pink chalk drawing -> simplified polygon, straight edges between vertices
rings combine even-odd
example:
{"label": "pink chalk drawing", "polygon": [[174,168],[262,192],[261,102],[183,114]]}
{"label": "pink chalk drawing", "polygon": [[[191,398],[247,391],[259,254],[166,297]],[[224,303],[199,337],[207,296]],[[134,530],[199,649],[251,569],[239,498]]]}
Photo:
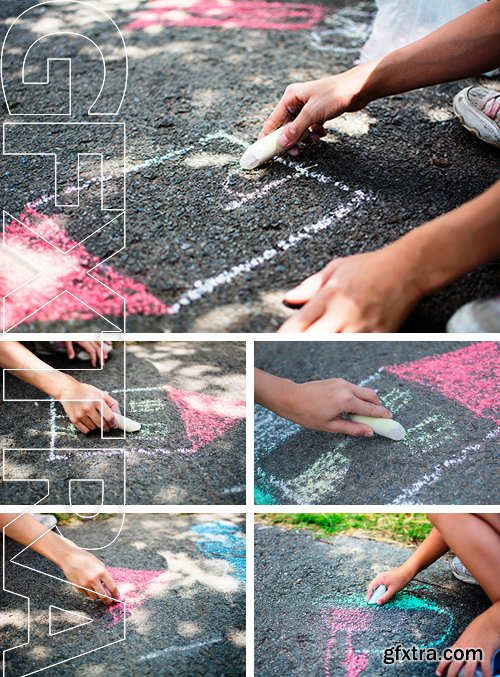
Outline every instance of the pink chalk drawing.
{"label": "pink chalk drawing", "polygon": [[356,677],[367,668],[369,659],[369,655],[365,653],[356,654],[352,646],[352,637],[355,632],[361,631],[367,629],[371,624],[373,613],[371,610],[362,610],[339,608],[334,608],[326,611],[323,615],[323,620],[330,632],[324,664],[324,668],[326,677],[331,677],[330,664],[333,643],[338,633],[341,632],[345,633],[346,652],[343,664],[346,670],[345,677]]}
{"label": "pink chalk drawing", "polygon": [[126,603],[115,602],[105,609],[112,617],[111,625],[115,625],[123,620],[125,607],[127,617],[132,616],[134,612],[138,609],[149,599],[153,597],[172,584],[177,577],[176,573],[168,571],[142,570],[136,570],[132,569],[107,567],[107,570],[119,588],[121,599]]}
{"label": "pink chalk drawing", "polygon": [[4,325],[10,328],[28,321],[59,321],[63,319],[96,319],[97,313],[103,316],[119,317],[123,316],[123,302],[120,296],[125,297],[127,304],[127,314],[159,315],[168,313],[168,307],[149,293],[145,285],[117,272],[109,263],[99,264],[99,258],[89,253],[84,245],[72,240],[54,216],[44,216],[28,206],[21,215],[6,225],[4,235],[5,247],[0,248],[0,296],[4,297]]}
{"label": "pink chalk drawing", "polygon": [[150,26],[213,27],[236,29],[285,30],[294,31],[311,29],[324,18],[326,11],[322,6],[304,3],[263,2],[255,0],[161,0],[150,2],[146,9],[133,13],[134,19],[125,29],[132,30],[140,30]]}
{"label": "pink chalk drawing", "polygon": [[500,346],[493,342],[481,342],[447,353],[429,356],[412,362],[384,367],[385,371],[395,375],[404,380],[426,386],[447,398],[454,400],[480,417],[490,419],[500,426],[500,397],[498,389],[500,378]]}
{"label": "pink chalk drawing", "polygon": [[185,425],[186,435],[192,446],[192,451],[195,451],[219,437],[232,428],[237,422],[245,418],[245,402],[241,400],[226,399],[195,392],[185,391],[174,388],[167,388],[168,396],[177,408]]}

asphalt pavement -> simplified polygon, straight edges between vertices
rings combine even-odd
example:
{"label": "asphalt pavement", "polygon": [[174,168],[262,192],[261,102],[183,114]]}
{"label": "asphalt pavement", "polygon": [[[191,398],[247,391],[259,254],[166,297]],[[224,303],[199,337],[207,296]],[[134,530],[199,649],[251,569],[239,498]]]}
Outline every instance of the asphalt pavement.
{"label": "asphalt pavement", "polygon": [[446,559],[442,558],[422,573],[390,602],[382,607],[373,607],[365,602],[366,586],[377,573],[400,565],[413,552],[406,547],[362,538],[342,536],[319,540],[308,532],[257,525],[255,535],[255,677],[271,677],[285,674],[292,675],[338,677],[374,676],[429,677],[435,674],[436,662],[423,662],[383,664],[384,649],[397,646],[435,649],[439,652],[452,644],[475,617],[489,606],[489,601],[479,587],[463,583],[453,578]]}
{"label": "asphalt pavement", "polygon": [[[6,653],[6,674],[21,675],[46,668],[42,674],[66,676],[105,675],[112,677],[209,675],[214,676],[245,675],[245,554],[244,520],[238,515],[191,515],[127,514],[121,531],[121,516],[114,516],[98,522],[78,522],[60,528],[63,535],[88,548],[105,547],[96,553],[105,564],[117,583],[125,603],[116,603],[108,608],[81,595],[64,580],[59,569],[32,551],[19,554],[20,547],[7,538],[6,544],[7,561],[5,582],[8,590],[29,596],[31,625],[29,644]],[[13,647],[26,640],[28,613],[27,602],[13,595],[4,593],[0,616],[2,649]]]}
{"label": "asphalt pavement", "polygon": [[[2,283],[7,293],[30,279],[34,267],[43,275],[8,298],[8,317],[21,331],[111,329],[110,322],[123,329],[123,298],[127,300],[128,331],[273,331],[294,312],[281,304],[283,293],[336,257],[374,250],[484,191],[498,178],[498,152],[466,132],[452,114],[452,98],[462,87],[479,83],[477,78],[423,89],[371,103],[365,110],[342,118],[319,145],[304,149],[298,160],[278,160],[255,172],[243,172],[237,163],[289,83],[317,78],[351,68],[368,33],[376,7],[373,1],[319,0],[315,3],[256,4],[253,11],[234,0],[219,7],[202,2],[171,12],[173,5],[135,0],[102,0],[98,6],[116,22],[126,43],[129,57],[128,90],[119,116],[85,115],[99,91],[103,71],[99,54],[87,40],[67,34],[57,37],[57,55],[75,55],[72,121],[127,122],[126,186],[123,180],[123,134],[112,126],[7,129],[7,154],[0,165],[9,245],[29,263],[28,267],[3,249],[7,271]],[[68,93],[62,64],[49,89],[17,86],[20,70],[18,53],[48,30],[77,30],[103,48],[110,65],[102,102],[110,109],[122,92],[124,64],[115,26],[102,15],[58,6],[56,13],[41,6],[24,16],[10,36],[5,53],[6,80],[12,113],[67,111]],[[449,315],[464,302],[498,293],[498,265],[492,262],[421,303],[402,331],[442,331]],[[5,0],[0,8],[0,38],[13,18],[32,5],[31,0]],[[28,67],[33,79],[46,72],[46,57],[52,56],[50,41],[40,41]],[[83,153],[102,153],[104,158],[104,205],[116,212],[101,211],[98,158]],[[4,122],[66,122],[69,118],[10,118],[3,106]],[[80,159],[80,207],[68,206],[76,190],[78,155]],[[127,203],[127,243],[123,252],[123,221],[124,189]],[[58,199],[53,175],[53,149],[58,150]],[[84,274],[106,258],[93,279]],[[71,293],[50,302],[64,288]]]}
{"label": "asphalt pavement", "polygon": [[499,345],[493,342],[475,343],[442,341],[422,342],[385,342],[302,341],[298,342],[262,342],[255,347],[255,366],[276,375],[301,382],[331,378],[339,378],[375,389],[396,420],[407,430],[405,439],[398,442],[376,435],[372,438],[359,438],[307,430],[257,405],[255,409],[255,478],[257,503],[266,504],[495,504],[497,499],[497,479],[500,460],[498,441],[500,433],[498,380],[500,373]]}
{"label": "asphalt pavement", "polygon": [[[125,388],[127,415],[143,424],[139,432],[127,434],[125,440],[121,431],[102,434],[97,430],[85,436],[72,426],[59,403],[49,402],[7,401],[1,406],[0,434],[5,450],[5,480],[0,486],[1,503],[29,505],[41,499],[47,492],[45,479],[50,481],[49,505],[65,505],[74,504],[242,504],[245,499],[245,346],[237,342],[132,342],[127,345],[125,370],[123,349],[118,343],[103,369],[81,370],[83,363],[71,363],[66,359],[48,360],[60,369],[73,368],[72,375],[79,380],[107,391],[118,400],[123,410]],[[6,400],[20,400],[45,396],[7,373],[6,378]],[[95,480],[76,483],[69,480]]]}

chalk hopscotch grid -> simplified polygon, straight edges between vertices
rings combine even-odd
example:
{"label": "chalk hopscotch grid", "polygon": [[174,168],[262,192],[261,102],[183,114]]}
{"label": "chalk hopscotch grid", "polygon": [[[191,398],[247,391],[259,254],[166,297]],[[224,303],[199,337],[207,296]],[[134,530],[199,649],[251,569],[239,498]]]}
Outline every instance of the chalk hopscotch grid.
{"label": "chalk hopscotch grid", "polygon": [[[195,281],[192,286],[167,308],[167,315],[176,315],[184,308],[212,293],[218,288],[230,284],[239,276],[250,272],[306,240],[310,239],[344,219],[363,203],[375,199],[371,191],[354,190],[344,183],[287,158],[277,157],[273,160],[293,170],[290,174],[250,193],[238,194],[239,199],[231,201],[223,207],[225,211],[238,209],[249,201],[262,198],[284,182],[301,177],[309,178],[321,184],[327,184],[346,193],[351,193],[352,197],[345,203],[341,203],[334,209],[314,223],[303,226],[297,231],[278,241],[259,255],[243,260],[213,276]],[[225,141],[243,149],[248,146],[248,142],[241,138],[223,131],[218,131],[200,138],[197,142],[136,164],[126,167],[125,174],[140,172],[144,169],[176,160],[215,141]],[[63,192],[68,194],[87,189],[97,183],[111,181],[122,177],[113,175],[99,176],[83,182],[80,186],[68,186]],[[50,194],[39,198],[29,203],[26,207],[34,209],[54,201],[56,195]],[[227,190],[227,180],[224,185]]]}
{"label": "chalk hopscotch grid", "polygon": [[[51,398],[49,413],[50,439],[48,461],[64,460],[68,459],[67,455],[58,454],[56,446],[57,436],[57,412],[56,401]],[[141,455],[155,457],[159,455],[169,455],[175,453],[184,454],[188,454],[192,453],[192,449],[184,447],[172,450],[161,448],[154,448],[146,449],[139,447],[125,450],[125,454],[130,453],[137,453]],[[111,390],[109,394],[124,394],[132,392],[143,392],[147,393],[152,392],[165,391],[165,386],[153,386],[149,387],[143,387],[120,389]],[[120,450],[112,449],[98,449],[100,456],[113,456],[120,452]],[[82,450],[82,458],[90,457],[97,452],[88,451]]]}
{"label": "chalk hopscotch grid", "polygon": [[[340,486],[350,467],[349,459],[340,452],[352,443],[352,439],[348,438],[336,443],[331,451],[322,455],[318,460],[295,478],[285,480],[266,472],[259,461],[273,452],[275,447],[304,430],[300,426],[281,419],[274,414],[260,407],[256,407],[255,446],[255,463],[256,487],[265,492],[273,488],[295,504],[320,503],[321,496],[328,498],[332,487]],[[459,450],[455,455],[437,465],[400,492],[390,503],[396,505],[413,504],[421,490],[441,479],[446,471],[465,462],[475,453],[479,452],[492,440],[500,438],[500,427],[496,427],[483,436],[478,443],[468,445]],[[440,414],[432,414],[407,430],[407,438],[403,442],[408,448],[410,453],[418,452],[423,455],[431,452],[440,446],[443,434],[448,439],[459,436],[453,424]],[[398,385],[388,391],[382,399],[395,415],[411,403],[414,396],[412,392]],[[377,371],[358,383],[362,386],[369,385],[377,390],[375,385],[385,372],[385,367],[380,367]],[[265,448],[267,431],[272,429],[281,431],[278,442]],[[313,495],[317,500],[313,501]]]}

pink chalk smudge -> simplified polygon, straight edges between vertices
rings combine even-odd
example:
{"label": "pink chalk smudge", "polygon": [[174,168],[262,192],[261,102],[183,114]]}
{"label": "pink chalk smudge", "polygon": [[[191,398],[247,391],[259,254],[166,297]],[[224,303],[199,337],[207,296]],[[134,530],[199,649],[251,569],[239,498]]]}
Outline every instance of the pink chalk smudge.
{"label": "pink chalk smudge", "polygon": [[185,391],[174,388],[167,389],[169,399],[176,405],[185,426],[186,435],[190,442],[194,451],[216,439],[232,428],[237,422],[245,417],[245,402],[241,400],[224,399],[196,392]]}
{"label": "pink chalk smudge", "polygon": [[147,8],[133,14],[134,20],[125,28],[129,30],[139,30],[152,26],[215,27],[237,29],[283,30],[295,31],[311,29],[323,19],[326,13],[325,8],[318,5],[303,3],[262,2],[254,0],[170,0],[162,0],[158,2],[150,2]]}
{"label": "pink chalk smudge", "polygon": [[417,383],[428,387],[449,399],[454,400],[480,417],[490,419],[500,426],[500,397],[498,387],[500,379],[500,347],[494,342],[481,342],[447,353],[430,356],[411,362],[385,367],[384,370],[406,381]]}
{"label": "pink chalk smudge", "polygon": [[[30,321],[58,321],[69,319],[85,320],[99,318],[93,310],[104,316],[119,317],[123,316],[123,301],[117,294],[125,297],[127,304],[127,315],[159,315],[168,313],[168,307],[149,293],[145,285],[119,273],[107,262],[92,272],[92,277],[87,273],[99,263],[99,258],[89,253],[84,245],[72,240],[54,216],[45,216],[27,207],[20,216],[5,226],[4,242],[13,252],[4,247],[0,247],[0,295],[4,297],[24,283],[28,283],[5,299],[5,315],[4,320],[6,329],[23,322],[31,314]],[[28,282],[36,273],[41,273],[36,279]]]}
{"label": "pink chalk smudge", "polygon": [[352,637],[353,633],[367,629],[371,624],[373,612],[353,609],[343,609],[333,608],[325,612],[323,616],[323,620],[328,627],[330,632],[324,664],[325,673],[326,677],[331,677],[330,664],[333,642],[336,636],[340,631],[345,633],[346,652],[343,664],[346,670],[346,677],[356,677],[366,669],[369,659],[369,654],[364,653],[356,654],[352,646]]}
{"label": "pink chalk smudge", "polygon": [[111,625],[115,625],[123,620],[124,616],[124,608],[126,608],[127,617],[129,617],[149,599],[162,590],[169,586],[177,576],[177,574],[169,571],[139,570],[132,569],[107,567],[107,570],[119,588],[121,599],[125,602],[125,606],[120,602],[115,602],[105,609],[112,617]]}

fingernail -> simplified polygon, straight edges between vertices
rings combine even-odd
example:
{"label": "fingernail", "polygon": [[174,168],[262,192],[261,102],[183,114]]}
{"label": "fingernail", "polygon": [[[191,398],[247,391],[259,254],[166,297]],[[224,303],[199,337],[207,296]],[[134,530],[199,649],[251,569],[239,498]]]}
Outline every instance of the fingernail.
{"label": "fingernail", "polygon": [[286,148],[292,145],[293,141],[292,143],[288,138],[284,132],[283,134],[281,134],[278,140],[278,143],[281,147]]}
{"label": "fingernail", "polygon": [[368,431],[364,433],[364,436],[367,437],[372,437],[374,435],[373,431]]}

